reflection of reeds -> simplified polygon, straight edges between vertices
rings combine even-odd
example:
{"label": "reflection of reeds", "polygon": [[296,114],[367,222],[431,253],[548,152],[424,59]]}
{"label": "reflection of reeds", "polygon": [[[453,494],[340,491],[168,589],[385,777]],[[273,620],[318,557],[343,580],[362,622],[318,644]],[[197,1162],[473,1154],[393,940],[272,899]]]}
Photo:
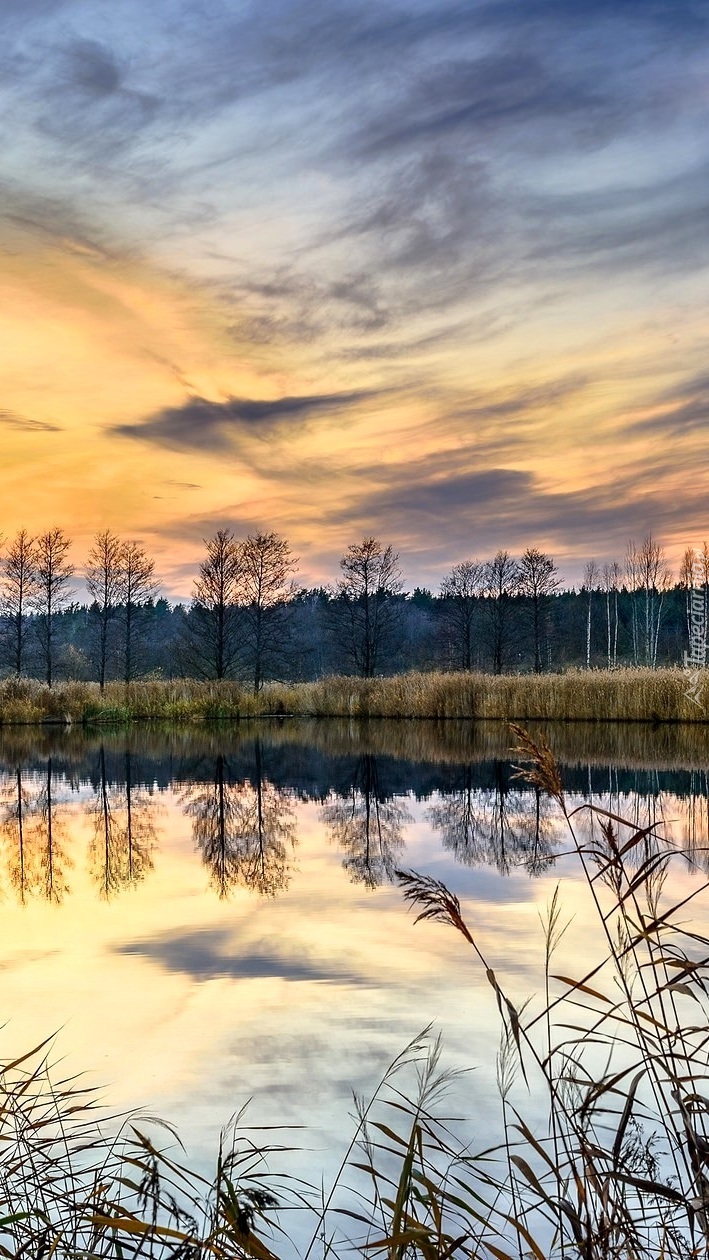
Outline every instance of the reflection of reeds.
{"label": "reflection of reeds", "polygon": [[76,682],[59,684],[50,689],[35,680],[11,678],[0,682],[0,723],[73,722],[117,722],[135,720],[203,721],[273,715],[463,719],[631,721],[706,721],[705,715],[687,695],[687,680],[683,670],[630,668],[613,671],[572,670],[560,675],[490,675],[479,673],[413,673],[385,678],[331,677],[308,683],[267,683],[258,694],[236,682],[163,681],[145,680],[128,685],[110,682],[101,694],[97,684]]}

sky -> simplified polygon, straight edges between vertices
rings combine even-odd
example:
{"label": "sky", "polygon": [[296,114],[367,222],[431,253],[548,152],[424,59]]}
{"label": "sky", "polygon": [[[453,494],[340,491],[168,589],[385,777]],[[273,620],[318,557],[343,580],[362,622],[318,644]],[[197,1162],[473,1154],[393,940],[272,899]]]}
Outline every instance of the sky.
{"label": "sky", "polygon": [[79,567],[97,529],[143,540],[171,597],[188,597],[206,538],[225,525],[238,535],[273,529],[290,540],[304,585],[333,580],[348,544],[372,534],[398,549],[407,586],[437,586],[460,560],[536,546],[552,553],[567,582],[580,582],[585,560],[622,559],[628,538],[654,533],[674,560],[706,537],[709,247],[709,5],[700,0],[155,0],[3,0],[0,13],[0,430],[3,473],[2,534],[62,526],[72,537]]}

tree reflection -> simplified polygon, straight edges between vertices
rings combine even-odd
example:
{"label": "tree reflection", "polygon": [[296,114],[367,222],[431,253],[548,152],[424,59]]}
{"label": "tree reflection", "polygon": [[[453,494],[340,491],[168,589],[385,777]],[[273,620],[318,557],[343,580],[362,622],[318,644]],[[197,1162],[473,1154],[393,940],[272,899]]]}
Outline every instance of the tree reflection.
{"label": "tree reflection", "polygon": [[5,848],[8,879],[11,887],[22,904],[32,898],[40,898],[59,905],[69,891],[66,874],[71,864],[65,850],[66,825],[57,808],[54,793],[52,757],[49,757],[43,776],[30,776],[29,785],[23,778],[21,767],[5,778],[2,787],[0,826]]}
{"label": "tree reflection", "polygon": [[376,757],[366,753],[358,759],[351,785],[346,794],[330,800],[323,808],[323,819],[331,834],[331,838],[345,853],[343,865],[353,881],[374,888],[393,878],[398,856],[406,846],[402,828],[412,819],[409,811],[401,801],[391,797],[387,799],[381,788]]}
{"label": "tree reflection", "polygon": [[509,766],[497,760],[493,767],[493,785],[485,788],[475,785],[473,767],[467,764],[461,772],[460,785],[429,809],[428,817],[433,828],[442,833],[442,844],[461,863],[469,866],[482,865],[493,866],[502,874],[507,874],[515,867],[522,865],[532,874],[538,874],[554,861],[552,850],[552,817],[549,803],[538,789],[512,788],[509,779]]}
{"label": "tree reflection", "polygon": [[98,781],[90,810],[94,820],[94,833],[89,845],[89,871],[101,897],[107,900],[127,887],[137,885],[153,868],[153,853],[156,842],[155,814],[157,804],[146,790],[135,785],[131,754],[127,749],[124,755],[124,782],[110,782],[107,773],[104,745],[100,745],[98,761]]}
{"label": "tree reflection", "polygon": [[269,782],[263,775],[261,742],[256,740],[254,746],[254,764],[251,781],[235,781],[225,755],[220,754],[215,758],[213,780],[192,785],[184,792],[185,811],[191,817],[195,843],[210,874],[210,884],[222,900],[236,887],[241,886],[264,896],[273,897],[288,886],[291,874],[290,857],[296,842],[295,812],[290,795]]}

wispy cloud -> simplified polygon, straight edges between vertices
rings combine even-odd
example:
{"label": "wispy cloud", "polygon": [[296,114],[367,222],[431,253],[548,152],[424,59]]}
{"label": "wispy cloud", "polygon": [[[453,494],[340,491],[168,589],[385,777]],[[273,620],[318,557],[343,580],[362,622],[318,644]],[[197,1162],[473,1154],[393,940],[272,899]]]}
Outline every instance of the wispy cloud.
{"label": "wispy cloud", "polygon": [[30,433],[38,433],[57,432],[61,431],[59,426],[50,422],[34,419],[8,410],[0,409],[0,426]]}
{"label": "wispy cloud", "polygon": [[[482,545],[514,545],[533,532],[578,553],[657,521],[677,538],[689,513],[699,522],[707,487],[698,457],[708,401],[701,338],[709,263],[706,64],[709,12],[700,0],[285,0],[233,6],[181,0],[178,23],[169,0],[146,7],[130,0],[110,13],[75,1],[9,0],[0,13],[0,109],[6,125],[0,223],[9,268],[16,231],[47,246],[39,283],[56,294],[56,255],[92,261],[90,358],[112,349],[87,386],[81,423],[127,468],[140,442],[145,459],[166,462],[151,484],[155,537],[185,548],[234,509],[238,519],[311,534],[379,529],[418,554],[452,555]],[[67,416],[70,380],[29,355],[0,420],[7,429],[50,432],[45,415]],[[191,313],[154,317],[148,296],[120,283],[126,264],[189,288]],[[77,286],[65,281],[67,321],[55,322],[57,363],[80,360],[84,342],[69,333]],[[129,347],[119,407],[110,403],[108,382]],[[27,301],[25,275],[12,281],[4,310]],[[678,496],[677,476],[695,460],[692,491]],[[142,393],[137,362],[155,377]],[[136,486],[132,512],[148,528]]]}

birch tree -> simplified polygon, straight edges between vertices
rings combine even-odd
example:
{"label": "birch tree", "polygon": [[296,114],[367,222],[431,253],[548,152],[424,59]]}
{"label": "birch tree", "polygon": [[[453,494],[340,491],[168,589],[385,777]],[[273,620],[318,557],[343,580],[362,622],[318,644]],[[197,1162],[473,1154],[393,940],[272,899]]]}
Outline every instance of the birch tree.
{"label": "birch tree", "polygon": [[636,546],[634,540],[630,540],[626,553],[626,573],[631,594],[634,661],[652,668],[656,668],[659,635],[665,596],[671,584],[672,578],[663,547],[651,535],[647,535],[640,546]]}
{"label": "birch tree", "polygon": [[618,625],[619,620],[618,611],[618,602],[620,582],[622,574],[621,568],[618,562],[614,561],[603,564],[602,573],[602,587],[605,595],[606,611],[607,651],[607,664],[609,669],[617,667]]}
{"label": "birch tree", "polygon": [[591,656],[591,637],[592,615],[592,596],[599,579],[599,570],[595,560],[591,559],[587,563],[584,570],[584,588],[587,594],[587,621],[586,644],[586,668],[590,670]]}

